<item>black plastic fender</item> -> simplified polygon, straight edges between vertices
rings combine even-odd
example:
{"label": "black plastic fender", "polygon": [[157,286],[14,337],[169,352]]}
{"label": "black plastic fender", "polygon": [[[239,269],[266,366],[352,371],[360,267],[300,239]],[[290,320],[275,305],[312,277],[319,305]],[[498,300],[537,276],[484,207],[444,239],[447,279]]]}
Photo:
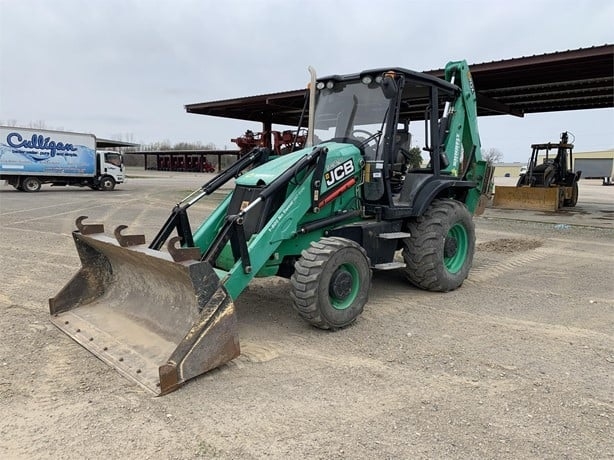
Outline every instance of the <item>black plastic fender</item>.
{"label": "black plastic fender", "polygon": [[442,192],[449,189],[453,189],[450,193],[446,193],[445,196],[454,197],[464,202],[464,198],[468,190],[477,187],[476,182],[460,180],[458,178],[450,176],[435,176],[431,174],[412,174],[407,177],[402,193],[401,201],[406,202],[412,207],[412,215],[419,216],[423,214],[434,199],[445,195]]}

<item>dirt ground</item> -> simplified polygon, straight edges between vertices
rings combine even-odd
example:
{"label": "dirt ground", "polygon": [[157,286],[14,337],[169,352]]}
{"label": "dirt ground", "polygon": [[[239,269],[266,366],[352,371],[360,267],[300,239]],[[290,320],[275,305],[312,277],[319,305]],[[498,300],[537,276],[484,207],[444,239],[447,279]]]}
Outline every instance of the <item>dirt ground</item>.
{"label": "dirt ground", "polygon": [[[165,397],[154,397],[110,368],[49,323],[48,301],[81,266],[70,235],[77,216],[88,215],[91,222],[105,222],[108,234],[117,224],[130,224],[130,233],[145,233],[150,241],[178,200],[205,180],[198,175],[151,176],[134,170],[129,181],[111,193],[45,186],[40,193],[28,194],[0,185],[0,408],[0,459],[62,458],[196,459],[305,458],[399,459],[414,458],[562,458],[585,459],[614,458],[614,188],[582,181],[577,209],[562,214],[502,212],[490,209],[475,219],[478,245],[470,277],[459,290],[445,294],[424,292],[411,287],[398,273],[375,273],[368,306],[355,324],[334,334],[309,327],[292,311],[288,281],[281,279],[256,280],[237,301],[242,349],[242,356]],[[191,214],[195,222],[210,212],[211,204],[195,205]]]}

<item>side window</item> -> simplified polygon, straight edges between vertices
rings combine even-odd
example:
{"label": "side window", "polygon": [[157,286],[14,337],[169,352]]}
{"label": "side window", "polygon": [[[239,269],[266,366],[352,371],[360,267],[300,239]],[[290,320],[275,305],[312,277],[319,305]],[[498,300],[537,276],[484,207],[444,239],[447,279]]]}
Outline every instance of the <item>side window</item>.
{"label": "side window", "polygon": [[121,157],[119,154],[109,153],[105,153],[105,160],[106,162],[115,166],[120,167],[122,162],[121,161]]}

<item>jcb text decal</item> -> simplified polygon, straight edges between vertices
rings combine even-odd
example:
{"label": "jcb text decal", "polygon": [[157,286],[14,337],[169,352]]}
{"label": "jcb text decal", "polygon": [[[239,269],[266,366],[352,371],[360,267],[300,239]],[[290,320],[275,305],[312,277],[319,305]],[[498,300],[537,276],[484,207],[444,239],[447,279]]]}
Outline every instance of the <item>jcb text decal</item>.
{"label": "jcb text decal", "polygon": [[325,183],[329,187],[335,184],[352,175],[355,171],[354,162],[350,159],[345,162],[332,168],[324,174]]}

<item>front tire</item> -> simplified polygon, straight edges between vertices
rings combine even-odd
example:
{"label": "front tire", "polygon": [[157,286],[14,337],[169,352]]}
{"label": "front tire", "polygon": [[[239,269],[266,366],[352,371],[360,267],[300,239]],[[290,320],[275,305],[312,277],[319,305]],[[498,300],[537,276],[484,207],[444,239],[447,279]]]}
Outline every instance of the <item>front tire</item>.
{"label": "front tire", "polygon": [[411,283],[420,288],[431,291],[446,292],[459,288],[467,277],[472,264],[475,247],[475,227],[471,215],[463,203],[450,199],[438,199],[433,201],[425,213],[408,224],[408,229],[411,234],[410,238],[404,240],[403,257],[406,264],[404,274]]}
{"label": "front tire", "polygon": [[352,240],[336,237],[325,237],[316,242],[311,243],[310,247],[302,251],[301,257],[295,264],[295,271],[291,278],[292,289],[291,294],[294,306],[301,317],[314,326],[323,329],[335,330],[351,324],[361,314],[368,299],[371,281],[370,262],[364,249]]}
{"label": "front tire", "polygon": [[100,181],[99,190],[104,191],[110,191],[114,190],[116,184],[114,179],[110,176],[103,176]]}
{"label": "front tire", "polygon": [[41,188],[41,182],[38,178],[34,177],[27,177],[22,181],[20,186],[22,191],[29,192],[38,192]]}

